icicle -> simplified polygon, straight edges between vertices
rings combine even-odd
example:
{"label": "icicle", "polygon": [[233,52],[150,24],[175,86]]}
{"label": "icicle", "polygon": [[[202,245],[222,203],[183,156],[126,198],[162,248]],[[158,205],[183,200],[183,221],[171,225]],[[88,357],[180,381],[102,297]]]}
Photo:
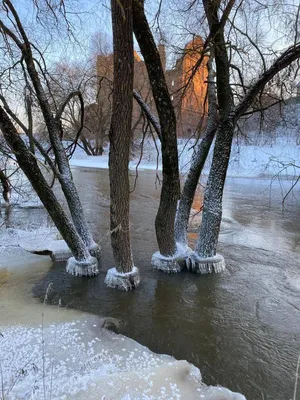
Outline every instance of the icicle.
{"label": "icicle", "polygon": [[225,270],[225,261],[223,257],[219,254],[218,254],[213,257],[202,258],[195,253],[194,253],[190,255],[189,260],[189,269],[193,272],[195,272],[201,274],[219,273]]}
{"label": "icicle", "polygon": [[107,274],[105,278],[105,284],[109,287],[127,291],[135,288],[139,285],[140,281],[140,277],[139,270],[137,267],[133,267],[131,272],[126,273],[122,273],[118,272],[116,268],[112,268],[107,271]]}
{"label": "icicle", "polygon": [[98,274],[99,273],[98,266],[98,262],[96,258],[91,256],[88,260],[84,261],[77,261],[74,257],[70,257],[67,262],[66,271],[70,274],[76,276],[94,276]]}

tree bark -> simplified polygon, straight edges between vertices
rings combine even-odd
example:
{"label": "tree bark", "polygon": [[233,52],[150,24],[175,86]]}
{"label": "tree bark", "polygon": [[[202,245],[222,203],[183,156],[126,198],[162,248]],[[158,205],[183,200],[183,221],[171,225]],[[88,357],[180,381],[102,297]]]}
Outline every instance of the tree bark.
{"label": "tree bark", "polygon": [[228,118],[218,129],[212,163],[207,184],[205,191],[203,208],[202,221],[196,246],[196,253],[202,258],[212,257],[216,255],[216,251],[218,242],[219,235],[222,216],[222,204],[223,192],[226,176],[230,155],[232,141],[234,130],[234,125],[232,120]]}
{"label": "tree bark", "polygon": [[160,56],[144,12],[144,0],[133,0],[134,9],[133,20],[133,29],[146,65],[154,99],[160,123],[161,133],[162,164],[163,174],[161,194],[159,207],[155,222],[157,240],[160,253],[164,256],[170,256],[176,254],[175,230],[174,228],[177,204],[180,194],[180,188],[176,131],[176,117],[166,82]]}
{"label": "tree bark", "polygon": [[219,236],[222,214],[222,204],[223,192],[229,160],[234,130],[234,124],[232,118],[229,117],[233,105],[230,85],[229,64],[224,34],[224,26],[220,23],[218,15],[218,1],[210,0],[203,0],[204,7],[210,28],[216,64],[217,95],[220,118],[220,123],[217,132],[212,163],[204,196],[202,222],[200,227],[196,250],[197,255],[203,258],[215,256]]}
{"label": "tree bark", "polygon": [[110,188],[110,218],[111,240],[116,268],[118,272],[124,273],[132,271],[133,267],[133,260],[131,248],[130,233],[129,208],[130,204],[129,177],[128,169],[130,146],[133,99],[133,80],[134,68],[133,45],[132,16],[132,0],[111,0],[114,55],[114,66],[113,99],[112,116],[109,134],[110,145],[109,160]]}
{"label": "tree bark", "polygon": [[14,153],[20,167],[27,177],[49,214],[56,226],[72,252],[73,255],[77,261],[86,261],[90,259],[90,254],[83,241],[77,232],[74,226],[69,219],[46,181],[39,168],[35,157],[28,149],[22,140],[3,108],[0,105],[0,127],[7,143]]}
{"label": "tree bark", "polygon": [[69,208],[73,222],[80,236],[86,245],[86,246],[90,247],[95,245],[92,236],[88,227],[83,208],[76,188],[74,183],[67,156],[66,156],[60,137],[59,120],[56,120],[52,115],[50,107],[39,79],[39,77],[34,65],[31,52],[27,49],[24,56],[29,74],[36,92],[37,96],[43,115],[49,135],[50,142],[52,146],[59,172],[58,178]]}
{"label": "tree bark", "polygon": [[191,164],[181,195],[175,223],[175,232],[176,242],[177,242],[183,245],[187,245],[187,233],[189,218],[193,201],[199,180],[212,143],[214,138],[218,122],[218,116],[215,87],[214,78],[214,74],[212,66],[212,59],[208,63],[209,74],[208,75],[208,94],[207,98],[208,102],[208,115],[207,124],[204,135],[194,154]]}
{"label": "tree bark", "polygon": [[11,185],[9,179],[6,175],[3,170],[0,170],[0,179],[2,186],[3,190],[2,195],[3,195],[3,199],[8,203],[10,202],[11,189]]}

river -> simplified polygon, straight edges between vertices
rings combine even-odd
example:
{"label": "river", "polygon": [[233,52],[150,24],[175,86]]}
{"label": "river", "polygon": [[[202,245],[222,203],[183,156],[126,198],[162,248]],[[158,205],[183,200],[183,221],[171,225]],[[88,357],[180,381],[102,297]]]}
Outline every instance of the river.
{"label": "river", "polygon": [[[269,179],[228,179],[225,191],[222,229],[218,251],[226,258],[226,272],[216,275],[201,276],[186,272],[174,275],[169,275],[153,270],[150,263],[151,256],[157,249],[154,228],[154,221],[159,199],[159,185],[153,171],[140,171],[136,186],[131,195],[131,226],[134,260],[141,273],[141,285],[137,290],[127,293],[116,291],[106,287],[103,282],[107,269],[113,266],[113,261],[109,238],[109,192],[108,171],[74,167],[74,178],[84,205],[87,218],[96,240],[101,242],[103,253],[101,271],[98,277],[91,279],[74,278],[65,273],[64,263],[51,264],[46,256],[39,273],[28,269],[22,276],[25,298],[32,295],[42,301],[49,283],[54,283],[48,299],[48,304],[57,304],[59,300],[64,307],[82,311],[101,316],[110,316],[123,320],[119,331],[158,353],[167,353],[178,359],[185,359],[200,368],[206,384],[220,385],[244,394],[248,400],[290,400],[293,395],[296,366],[300,348],[300,268],[299,257],[300,235],[300,208],[298,193],[294,192],[286,203],[284,213],[281,204],[283,185],[288,188],[289,182],[274,182],[271,189]],[[21,224],[31,218],[47,219],[42,208],[36,212],[17,208],[12,211],[11,220]],[[197,231],[192,229],[190,233],[190,241],[193,246]],[[32,293],[28,293],[28,284],[34,282]],[[131,178],[133,188],[135,179],[134,174]]]}

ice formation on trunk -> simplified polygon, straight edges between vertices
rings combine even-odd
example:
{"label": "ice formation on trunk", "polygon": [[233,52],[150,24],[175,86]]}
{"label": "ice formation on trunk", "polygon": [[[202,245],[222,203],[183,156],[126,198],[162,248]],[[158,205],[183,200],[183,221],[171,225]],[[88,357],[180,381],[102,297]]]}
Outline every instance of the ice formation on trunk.
{"label": "ice formation on trunk", "polygon": [[197,253],[193,252],[190,256],[186,261],[186,263],[187,269],[197,273],[202,274],[219,273],[225,270],[225,261],[222,255],[218,254],[212,257],[201,258]]}
{"label": "ice formation on trunk", "polygon": [[192,249],[185,244],[180,243],[176,242],[176,253],[168,257],[163,255],[159,252],[154,253],[151,260],[151,265],[155,268],[164,272],[169,273],[175,273],[180,272],[185,267],[186,261],[193,254]]}
{"label": "ice formation on trunk", "polygon": [[77,261],[74,257],[70,257],[67,262],[66,271],[70,274],[76,276],[94,276],[98,274],[99,273],[98,266],[98,262],[96,258],[94,257],[90,257],[89,259],[82,261]]}
{"label": "ice formation on trunk", "polygon": [[139,270],[137,267],[133,267],[131,272],[123,273],[118,272],[116,268],[112,268],[107,271],[107,274],[105,278],[105,284],[109,287],[127,291],[135,288],[139,285],[140,281],[140,277]]}
{"label": "ice formation on trunk", "polygon": [[102,252],[101,253],[101,248],[98,244],[94,242],[88,249],[92,257],[94,257],[99,261],[100,261]]}

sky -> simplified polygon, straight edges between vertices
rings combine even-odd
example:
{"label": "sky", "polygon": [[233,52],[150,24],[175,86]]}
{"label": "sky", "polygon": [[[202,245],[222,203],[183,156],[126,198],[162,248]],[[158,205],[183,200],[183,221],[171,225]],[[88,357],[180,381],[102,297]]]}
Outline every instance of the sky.
{"label": "sky", "polygon": [[[40,7],[38,15],[33,0],[13,0],[27,33],[44,55],[48,67],[58,62],[87,64],[92,55],[95,51],[92,47],[92,39],[96,33],[103,32],[107,39],[111,38],[110,0],[65,0],[67,21],[58,13],[58,22],[49,11],[45,12],[45,0],[35,0]],[[288,4],[284,3],[289,11],[285,14],[281,13],[278,0],[262,0],[258,2],[254,0],[243,0],[243,7],[239,7],[240,17],[235,18],[237,25],[242,26],[245,34],[246,28],[242,22],[243,17],[247,17],[247,32],[255,42],[260,42],[265,52],[271,60],[275,50],[281,49],[286,45],[282,38],[289,30],[293,29],[293,25],[286,22],[286,18],[295,19],[295,7],[300,0],[289,0]],[[201,23],[203,12],[200,4],[195,10],[187,11],[190,0],[162,0],[159,21],[159,25],[166,38],[169,64],[171,66],[179,56],[179,51],[191,38],[193,34],[205,34],[205,29]],[[230,39],[235,46],[242,49],[241,54],[243,58],[242,66],[245,75],[250,81],[252,76],[257,76],[261,67],[261,62],[258,52],[250,45],[246,36],[239,33],[236,37],[232,35]],[[145,6],[149,22],[151,26],[155,37],[159,37],[157,20],[155,17],[160,5],[160,0],[146,0]],[[51,4],[59,4],[61,0],[51,0]],[[235,10],[230,14],[233,18]],[[279,15],[275,20],[274,15]],[[3,17],[3,10],[0,14]]]}

